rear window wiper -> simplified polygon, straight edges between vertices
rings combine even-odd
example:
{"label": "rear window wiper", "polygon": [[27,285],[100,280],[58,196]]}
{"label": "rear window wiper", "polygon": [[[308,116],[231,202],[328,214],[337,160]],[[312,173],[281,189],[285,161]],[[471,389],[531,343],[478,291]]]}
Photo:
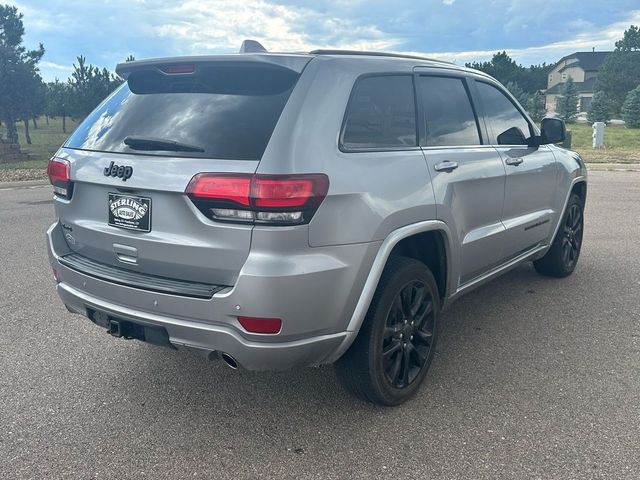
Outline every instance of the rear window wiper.
{"label": "rear window wiper", "polygon": [[131,136],[124,137],[123,143],[135,150],[152,151],[166,151],[189,152],[199,152],[201,153],[205,151],[204,148],[175,141],[151,137]]}

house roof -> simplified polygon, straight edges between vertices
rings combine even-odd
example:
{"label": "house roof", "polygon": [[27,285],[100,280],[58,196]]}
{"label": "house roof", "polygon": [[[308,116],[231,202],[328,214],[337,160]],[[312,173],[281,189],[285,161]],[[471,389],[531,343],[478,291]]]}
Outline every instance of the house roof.
{"label": "house roof", "polygon": [[[597,71],[603,63],[607,56],[613,52],[609,51],[599,51],[597,52],[575,52],[560,59],[558,63],[574,59],[575,61],[569,63],[573,66],[577,63],[585,71]],[[568,65],[564,67],[565,69]]]}
{"label": "house roof", "polygon": [[[597,77],[593,77],[588,79],[584,82],[573,82],[577,88],[578,93],[590,93],[594,91],[595,82]],[[564,84],[565,83],[559,83],[546,90],[545,94],[559,94]]]}

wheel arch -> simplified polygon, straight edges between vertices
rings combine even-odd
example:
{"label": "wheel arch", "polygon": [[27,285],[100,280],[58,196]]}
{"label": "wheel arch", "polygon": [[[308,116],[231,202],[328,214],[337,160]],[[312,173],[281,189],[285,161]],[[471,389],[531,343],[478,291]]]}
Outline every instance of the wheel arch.
{"label": "wheel arch", "polygon": [[420,261],[428,267],[435,278],[439,293],[440,298],[445,299],[447,292],[447,277],[448,273],[447,264],[447,248],[445,244],[446,241],[442,230],[429,230],[411,235],[402,239],[395,245],[390,254],[389,258],[395,255],[411,258]]}
{"label": "wheel arch", "polygon": [[548,251],[551,247],[555,238],[558,233],[563,218],[570,198],[573,193],[578,194],[582,200],[584,206],[586,201],[587,189],[587,178],[584,174],[573,178],[567,192],[560,212],[554,228],[553,233],[549,238],[547,247],[538,254],[535,258],[536,259],[542,258]]}
{"label": "wheel arch", "polygon": [[438,278],[436,278],[442,299],[446,300],[455,290],[456,266],[454,261],[455,253],[451,231],[445,222],[437,220],[429,220],[402,227],[391,232],[382,243],[375,258],[366,281],[347,328],[347,334],[341,345],[327,358],[326,362],[334,362],[348,349],[355,339],[364,320],[388,260],[392,254],[409,253],[410,258],[415,258],[422,261],[416,247],[421,240],[430,242],[440,248],[439,253],[444,253],[445,257],[444,261],[432,254],[422,256],[426,261],[438,263],[439,273],[444,279],[441,288]]}
{"label": "wheel arch", "polygon": [[586,202],[587,192],[587,182],[585,178],[580,178],[572,185],[571,192],[573,194],[577,194],[581,200],[584,206]]}

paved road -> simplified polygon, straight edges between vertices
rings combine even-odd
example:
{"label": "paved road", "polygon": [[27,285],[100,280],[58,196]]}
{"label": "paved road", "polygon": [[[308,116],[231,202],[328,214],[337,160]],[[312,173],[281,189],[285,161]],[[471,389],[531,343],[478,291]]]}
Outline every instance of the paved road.
{"label": "paved road", "polygon": [[68,314],[56,297],[44,247],[44,231],[53,219],[49,188],[0,191],[0,478],[510,478],[640,478],[640,173],[594,172],[591,177],[584,248],[578,269],[570,279],[553,280],[541,278],[527,265],[459,300],[446,315],[447,326],[424,389],[410,403],[395,409],[377,408],[354,400],[341,391],[330,367],[264,374],[232,371],[220,363],[140,343],[113,339],[79,316]]}

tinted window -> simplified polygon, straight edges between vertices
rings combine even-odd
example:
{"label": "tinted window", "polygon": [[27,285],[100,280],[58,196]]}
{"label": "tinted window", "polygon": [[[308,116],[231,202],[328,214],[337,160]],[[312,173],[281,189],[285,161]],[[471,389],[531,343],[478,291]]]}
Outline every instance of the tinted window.
{"label": "tinted window", "polygon": [[426,146],[435,146],[480,145],[480,139],[478,127],[470,101],[462,79],[425,76],[419,79],[420,98],[422,103],[426,127]]}
{"label": "tinted window", "polygon": [[417,145],[414,95],[412,76],[390,76],[366,77],[359,80],[355,85],[348,108],[342,139],[343,146],[348,149],[367,148],[381,149],[413,146]]}
{"label": "tinted window", "polygon": [[[256,160],[260,159],[298,76],[289,70],[274,67],[252,66],[245,65],[200,66],[196,73],[187,75],[164,75],[156,70],[132,72],[126,83],[84,120],[65,144],[67,148],[134,154]],[[123,143],[128,136],[175,141],[195,147],[201,151],[170,151],[133,149]]]}
{"label": "tinted window", "polygon": [[525,145],[527,140],[531,135],[529,124],[525,118],[506,95],[494,86],[478,81],[477,85],[489,123],[495,137],[491,140],[492,144],[507,145]]}

